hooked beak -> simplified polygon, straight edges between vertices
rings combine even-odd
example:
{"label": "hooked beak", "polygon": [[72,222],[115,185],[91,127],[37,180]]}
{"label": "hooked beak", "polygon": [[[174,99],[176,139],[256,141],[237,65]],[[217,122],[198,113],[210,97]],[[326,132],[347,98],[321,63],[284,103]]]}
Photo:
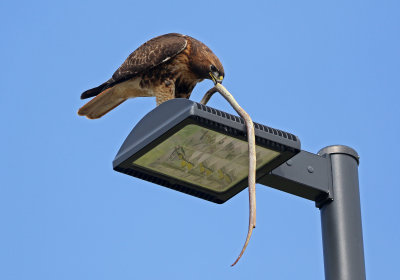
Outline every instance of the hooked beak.
{"label": "hooked beak", "polygon": [[212,81],[215,83],[213,84],[222,83],[224,77],[221,75],[218,76],[219,73],[213,72],[209,72],[209,76],[210,74]]}

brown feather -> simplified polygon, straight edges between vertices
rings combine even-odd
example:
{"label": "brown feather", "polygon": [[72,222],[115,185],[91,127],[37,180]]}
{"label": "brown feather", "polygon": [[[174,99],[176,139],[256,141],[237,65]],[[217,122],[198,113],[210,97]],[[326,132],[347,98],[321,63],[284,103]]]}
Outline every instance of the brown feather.
{"label": "brown feather", "polygon": [[218,70],[220,75],[224,76],[224,70],[222,65],[219,60],[207,46],[192,37],[174,33],[171,33],[154,38],[142,45],[130,55],[114,74],[112,78],[98,87],[87,91],[82,94],[82,98],[98,95],[78,110],[78,114],[87,116],[89,118],[99,118],[123,102],[128,98],[151,96],[155,96],[158,105],[172,98],[189,98],[196,84],[204,79],[210,79],[210,65],[214,65]]}
{"label": "brown feather", "polygon": [[101,117],[114,108],[124,102],[127,98],[117,98],[109,93],[113,88],[109,88],[99,94],[94,98],[87,103],[78,110],[78,115],[85,116],[90,119],[96,119]]}

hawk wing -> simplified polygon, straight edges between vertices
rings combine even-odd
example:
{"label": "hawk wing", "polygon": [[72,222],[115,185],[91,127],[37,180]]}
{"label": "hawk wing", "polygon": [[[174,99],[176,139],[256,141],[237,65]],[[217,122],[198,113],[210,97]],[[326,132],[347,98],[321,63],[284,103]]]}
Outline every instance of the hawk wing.
{"label": "hawk wing", "polygon": [[153,38],[142,45],[133,52],[128,57],[108,81],[97,87],[86,91],[81,95],[81,99],[88,98],[96,95],[118,83],[125,81],[139,74],[171,59],[183,51],[187,45],[187,40],[183,35],[176,33],[170,33]]}
{"label": "hawk wing", "polygon": [[174,57],[185,49],[187,45],[187,41],[183,35],[175,33],[170,33],[151,39],[142,45],[132,53],[129,56],[121,66],[116,71],[111,78],[116,82],[120,82],[158,65],[169,60]]}

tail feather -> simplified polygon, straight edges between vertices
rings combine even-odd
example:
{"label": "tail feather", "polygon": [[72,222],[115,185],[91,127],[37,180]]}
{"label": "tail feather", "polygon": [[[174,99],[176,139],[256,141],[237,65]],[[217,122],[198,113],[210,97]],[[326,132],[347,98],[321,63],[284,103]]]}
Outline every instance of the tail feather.
{"label": "tail feather", "polygon": [[109,87],[109,83],[108,81],[104,83],[97,87],[87,90],[81,94],[81,99],[84,99],[89,98],[95,96],[99,94],[107,88],[108,85]]}
{"label": "tail feather", "polygon": [[101,117],[117,106],[124,102],[128,98],[119,97],[113,94],[112,88],[109,88],[99,94],[94,98],[87,103],[78,110],[78,115],[85,116],[90,119],[96,119]]}

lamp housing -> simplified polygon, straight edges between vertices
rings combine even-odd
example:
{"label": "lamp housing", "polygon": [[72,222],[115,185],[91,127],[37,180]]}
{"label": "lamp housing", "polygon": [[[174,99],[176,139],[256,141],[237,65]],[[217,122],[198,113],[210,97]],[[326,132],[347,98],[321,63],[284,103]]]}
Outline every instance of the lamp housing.
{"label": "lamp housing", "polygon": [[[248,167],[248,148],[246,128],[242,118],[187,99],[176,98],[165,102],[150,112],[138,122],[126,139],[117,154],[113,162],[114,170],[194,196],[219,204],[223,203],[247,187]],[[254,122],[256,144],[257,166],[256,179],[260,178],[265,175],[300,152],[300,140],[295,135]]]}

